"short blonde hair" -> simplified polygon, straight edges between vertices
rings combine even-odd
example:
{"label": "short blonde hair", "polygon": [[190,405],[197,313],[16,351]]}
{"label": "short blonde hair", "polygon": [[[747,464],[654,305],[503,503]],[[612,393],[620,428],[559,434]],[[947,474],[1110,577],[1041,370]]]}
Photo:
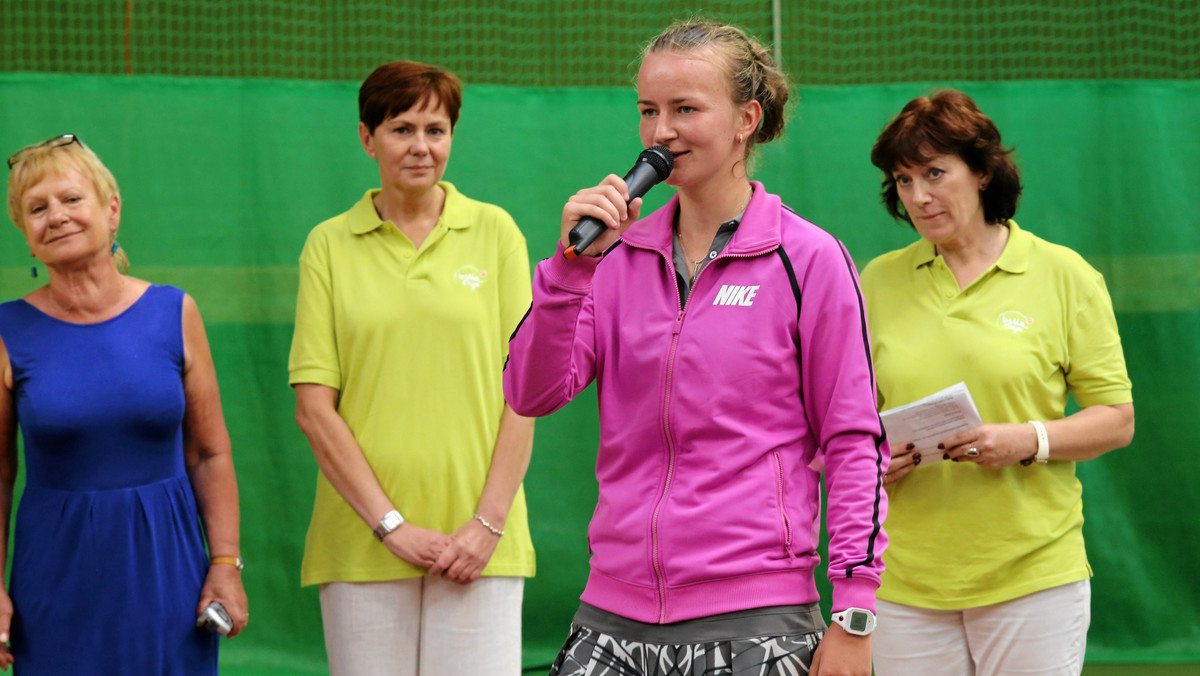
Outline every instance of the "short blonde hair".
{"label": "short blonde hair", "polygon": [[[115,177],[94,152],[76,138],[74,142],[58,145],[45,142],[26,147],[15,155],[8,179],[7,206],[9,217],[15,226],[24,233],[21,205],[21,199],[26,192],[48,176],[66,175],[74,168],[90,181],[97,194],[101,204],[107,206],[113,198],[120,195]],[[124,273],[128,268],[128,260],[123,249],[119,249],[113,253],[115,265]],[[110,243],[115,243],[117,232],[113,232]]]}

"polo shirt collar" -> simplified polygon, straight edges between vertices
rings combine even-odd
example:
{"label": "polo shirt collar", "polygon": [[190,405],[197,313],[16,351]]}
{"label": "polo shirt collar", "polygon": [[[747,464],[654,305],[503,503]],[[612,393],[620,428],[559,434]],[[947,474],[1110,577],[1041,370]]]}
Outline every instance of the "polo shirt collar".
{"label": "polo shirt collar", "polygon": [[1010,219],[1007,223],[1010,230],[1009,237],[1004,250],[995,265],[1006,272],[1017,274],[1025,273],[1028,269],[1033,240],[1032,235],[1020,229],[1015,221]]}
{"label": "polo shirt collar", "polygon": [[[382,190],[372,189],[367,191],[362,199],[350,209],[348,216],[350,231],[357,236],[374,231],[387,222],[381,219],[375,209],[373,200]],[[451,183],[444,181],[439,181],[437,185],[445,191],[446,196],[441,216],[439,218],[439,225],[443,224],[450,229],[462,229],[470,226],[470,219],[460,217],[464,205],[462,196]]]}
{"label": "polo shirt collar", "polygon": [[[1015,221],[1010,219],[1007,223],[1010,231],[1008,240],[999,258],[995,264],[997,268],[1009,273],[1018,274],[1026,272],[1028,267],[1032,242],[1032,235],[1020,229]],[[914,269],[932,263],[937,255],[933,243],[921,237],[916,244],[913,257]]]}
{"label": "polo shirt collar", "polygon": [[915,244],[913,251],[913,265],[914,269],[932,263],[937,256],[934,244],[921,236]]}

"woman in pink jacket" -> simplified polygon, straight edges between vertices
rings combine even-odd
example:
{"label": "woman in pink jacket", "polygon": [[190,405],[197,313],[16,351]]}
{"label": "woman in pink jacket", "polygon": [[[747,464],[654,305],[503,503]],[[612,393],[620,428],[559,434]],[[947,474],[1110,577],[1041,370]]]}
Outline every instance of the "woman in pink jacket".
{"label": "woman in pink jacket", "polygon": [[[671,26],[645,50],[637,81],[641,141],[667,147],[675,159],[669,182],[679,193],[665,206],[639,221],[640,198],[626,205],[627,185],[615,175],[573,196],[564,207],[559,253],[536,266],[531,312],[513,337],[505,378],[506,399],[522,415],[550,415],[596,379],[600,407],[599,500],[590,528],[591,573],[570,633],[551,674],[808,674],[870,676],[874,601],[886,544],[882,479],[890,456],[878,417],[865,320],[852,259],[834,237],[795,214],[746,174],[752,148],[783,133],[787,82],[764,47],[730,26],[693,22]],[[815,583],[822,467],[829,497],[829,574],[835,625],[826,633]],[[609,229],[577,258],[563,257],[568,232],[584,216],[600,219]]]}

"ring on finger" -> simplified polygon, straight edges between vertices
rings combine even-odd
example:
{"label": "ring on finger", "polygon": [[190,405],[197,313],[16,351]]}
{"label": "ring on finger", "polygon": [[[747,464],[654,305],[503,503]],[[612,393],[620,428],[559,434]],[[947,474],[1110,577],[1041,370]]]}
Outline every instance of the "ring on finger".
{"label": "ring on finger", "polygon": [[968,457],[974,458],[979,456],[980,454],[979,450],[975,446],[971,446],[966,449],[965,454]]}

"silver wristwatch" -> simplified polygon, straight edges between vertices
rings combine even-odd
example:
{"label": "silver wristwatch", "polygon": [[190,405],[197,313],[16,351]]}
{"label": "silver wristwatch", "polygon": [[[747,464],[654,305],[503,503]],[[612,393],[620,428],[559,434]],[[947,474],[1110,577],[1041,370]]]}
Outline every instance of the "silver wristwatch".
{"label": "silver wristwatch", "polygon": [[378,526],[373,531],[377,540],[382,541],[385,536],[395,530],[404,523],[404,519],[398,511],[394,509],[385,514],[381,519]]}

